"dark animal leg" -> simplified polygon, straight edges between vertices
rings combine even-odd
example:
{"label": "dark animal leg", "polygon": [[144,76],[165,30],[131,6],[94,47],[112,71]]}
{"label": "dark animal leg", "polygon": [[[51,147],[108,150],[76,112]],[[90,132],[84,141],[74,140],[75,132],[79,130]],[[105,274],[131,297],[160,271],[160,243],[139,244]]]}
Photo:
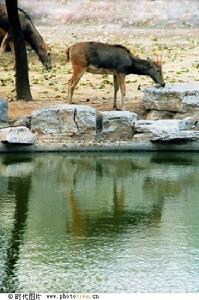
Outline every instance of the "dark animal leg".
{"label": "dark animal leg", "polygon": [[125,106],[124,102],[126,94],[125,78],[125,75],[123,74],[118,74],[118,78],[121,94],[122,106],[122,110],[125,110]]}
{"label": "dark animal leg", "polygon": [[114,89],[114,96],[113,109],[116,110],[117,110],[117,93],[119,89],[119,85],[117,75],[115,74],[113,75]]}

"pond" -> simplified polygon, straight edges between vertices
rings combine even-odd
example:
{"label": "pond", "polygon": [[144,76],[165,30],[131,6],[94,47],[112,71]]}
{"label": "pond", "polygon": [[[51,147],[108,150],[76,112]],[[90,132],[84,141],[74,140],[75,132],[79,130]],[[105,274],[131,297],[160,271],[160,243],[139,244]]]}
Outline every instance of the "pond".
{"label": "pond", "polygon": [[12,154],[0,156],[0,292],[32,292],[83,293],[94,292],[101,293],[110,292],[114,293],[127,292],[199,292],[199,270],[199,155],[191,153],[137,153],[115,154],[62,154]]}

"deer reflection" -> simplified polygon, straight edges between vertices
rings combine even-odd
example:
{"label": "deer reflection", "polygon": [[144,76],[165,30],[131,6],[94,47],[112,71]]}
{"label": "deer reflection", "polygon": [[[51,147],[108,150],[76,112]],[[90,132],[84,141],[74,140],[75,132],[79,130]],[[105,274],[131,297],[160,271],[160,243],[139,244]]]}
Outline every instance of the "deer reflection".
{"label": "deer reflection", "polygon": [[[129,204],[129,198],[127,203],[126,191],[128,191],[129,185],[127,188],[125,181],[125,174],[123,169],[123,174],[121,177],[121,171],[117,169],[121,166],[122,162],[121,160],[117,167],[117,161],[112,162],[102,159],[101,160],[97,159],[95,167],[92,171],[83,169],[83,165],[74,172],[73,184],[68,199],[71,212],[71,220],[67,225],[67,231],[73,236],[79,236],[84,237],[89,236],[102,235],[106,233],[118,234],[124,232],[129,225],[139,226],[137,225],[142,224],[150,225],[155,222],[159,223],[161,219],[162,207],[162,203],[161,201],[154,203],[147,209],[137,209],[134,205],[134,200],[132,192],[132,203]],[[82,204],[81,199],[84,194],[84,190],[82,188],[82,195],[78,187],[80,184],[80,178],[87,178],[89,184],[89,176],[94,176],[92,172],[95,172],[97,188],[98,189],[104,190],[105,195],[107,195],[107,203],[111,198],[112,205],[110,202],[108,209],[106,204],[105,204],[106,208],[94,209],[89,210],[90,206],[86,207],[87,203],[87,198]],[[92,199],[89,199],[89,205],[96,206],[101,199],[97,189],[93,194]],[[125,168],[126,174],[134,176],[133,175],[138,169],[132,169],[132,165],[129,163],[129,170],[126,163]],[[112,186],[106,184],[107,176],[109,176],[109,182]],[[96,186],[90,186],[90,189],[95,189]],[[103,203],[106,203],[106,199],[103,199]],[[104,189],[108,188],[107,193]],[[83,172],[85,176],[81,176]],[[86,189],[85,183],[84,183],[85,191]]]}
{"label": "deer reflection", "polygon": [[71,190],[69,197],[69,203],[71,208],[71,212],[72,218],[71,222],[68,227],[67,225],[67,230],[73,235],[84,236],[86,231],[86,227],[87,223],[86,218],[84,214],[81,210],[79,206],[78,201],[73,190]]}

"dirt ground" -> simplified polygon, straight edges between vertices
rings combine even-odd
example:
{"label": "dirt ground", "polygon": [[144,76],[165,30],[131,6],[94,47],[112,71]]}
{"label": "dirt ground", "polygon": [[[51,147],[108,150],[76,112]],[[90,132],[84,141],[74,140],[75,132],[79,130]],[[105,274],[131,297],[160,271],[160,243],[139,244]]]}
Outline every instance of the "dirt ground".
{"label": "dirt ground", "polygon": [[[90,41],[92,40],[125,45],[131,50],[133,54],[144,58],[149,57],[154,58],[158,55],[163,57],[163,72],[166,84],[199,81],[199,29],[183,28],[178,27],[172,28],[143,28],[137,27],[123,28],[118,30],[113,27],[99,26],[95,26],[67,25],[58,25],[54,26],[41,26],[37,27],[44,39],[51,47],[53,68],[49,73],[44,69],[35,53],[28,52],[29,64],[29,70],[31,89],[34,100],[29,102],[21,101],[16,101],[14,84],[13,53],[0,54],[0,96],[8,99],[9,103],[9,120],[13,121],[22,116],[31,114],[32,111],[38,108],[47,107],[54,104],[67,103],[67,83],[72,71],[70,64],[66,64],[65,50],[70,45],[79,41]],[[95,75],[86,73],[82,78],[75,91],[73,101],[78,104],[83,104],[95,107],[99,110],[111,110],[113,103],[113,87],[112,76],[102,75]],[[141,118],[143,114],[142,101],[144,88],[154,84],[149,77],[133,75],[129,75],[126,79],[127,91],[126,102],[126,110],[134,111],[138,113]],[[118,103],[120,106],[120,94],[118,94]]]}

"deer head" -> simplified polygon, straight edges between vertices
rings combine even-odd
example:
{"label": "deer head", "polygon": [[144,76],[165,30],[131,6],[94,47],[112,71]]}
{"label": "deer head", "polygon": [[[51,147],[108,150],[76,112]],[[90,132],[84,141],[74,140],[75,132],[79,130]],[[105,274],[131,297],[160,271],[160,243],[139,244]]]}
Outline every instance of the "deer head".
{"label": "deer head", "polygon": [[49,46],[47,44],[43,43],[41,43],[43,44],[39,47],[38,52],[39,57],[42,63],[46,68],[48,71],[52,68],[51,61],[51,50]]}
{"label": "deer head", "polygon": [[162,65],[162,59],[159,59],[157,56],[156,61],[153,61],[149,58],[147,58],[147,60],[149,64],[149,74],[152,79],[157,83],[160,84],[161,87],[164,87],[165,85],[164,78],[163,80]]}

